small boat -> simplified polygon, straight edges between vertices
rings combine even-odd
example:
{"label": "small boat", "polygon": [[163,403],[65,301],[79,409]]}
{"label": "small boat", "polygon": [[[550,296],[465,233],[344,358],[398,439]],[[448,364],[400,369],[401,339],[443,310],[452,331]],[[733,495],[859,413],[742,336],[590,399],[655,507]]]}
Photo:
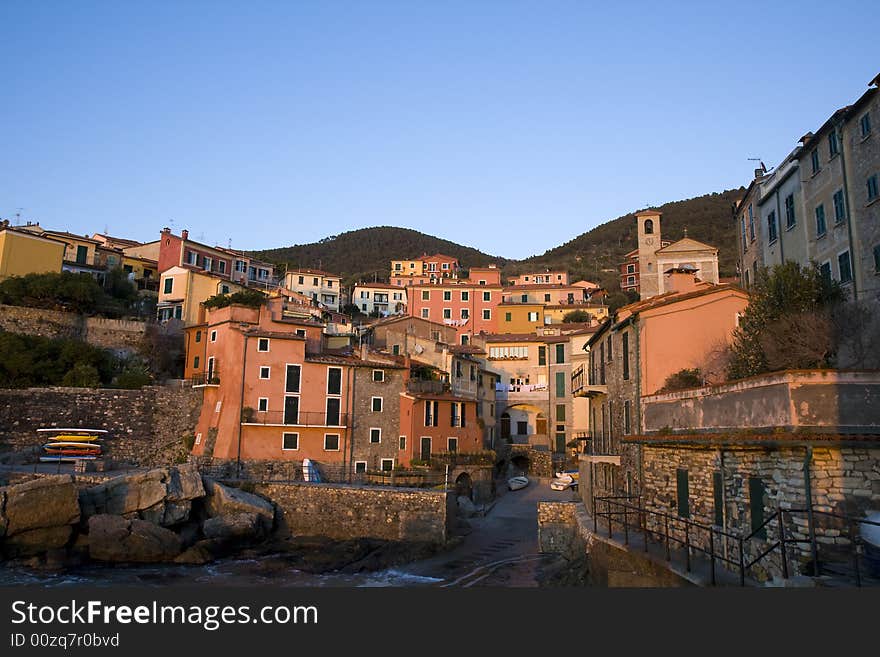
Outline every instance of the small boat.
{"label": "small boat", "polygon": [[53,443],[47,443],[43,445],[43,452],[47,455],[87,455],[98,456],[101,452],[101,446],[88,443],[66,442],[55,442]]}
{"label": "small boat", "polygon": [[78,455],[74,456],[56,455],[45,455],[40,457],[40,462],[74,462],[84,460],[96,460],[97,457],[93,455]]}
{"label": "small boat", "polygon": [[303,460],[303,477],[306,482],[321,483],[321,478],[320,473],[317,467],[317,463],[307,458]]}
{"label": "small boat", "polygon": [[73,428],[45,428],[41,429],[37,429],[37,433],[44,434],[51,434],[46,437],[52,441],[75,442],[91,442],[96,441],[105,436],[109,432],[101,429]]}
{"label": "small boat", "polygon": [[49,441],[66,442],[93,442],[98,440],[101,438],[97,435],[81,434],[61,434],[49,437]]}
{"label": "small boat", "polygon": [[508,487],[511,491],[523,489],[528,485],[529,481],[526,476],[516,476],[508,479]]}

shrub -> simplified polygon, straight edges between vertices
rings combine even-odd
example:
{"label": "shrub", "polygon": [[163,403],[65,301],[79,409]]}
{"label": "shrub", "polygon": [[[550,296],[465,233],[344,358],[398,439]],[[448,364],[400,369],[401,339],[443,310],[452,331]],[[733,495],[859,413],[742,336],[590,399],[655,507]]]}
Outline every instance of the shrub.
{"label": "shrub", "polygon": [[78,363],[65,374],[61,381],[62,386],[77,387],[97,387],[100,383],[100,379],[98,371],[94,366],[84,363]]}
{"label": "shrub", "polygon": [[658,394],[699,387],[703,386],[703,377],[701,371],[697,367],[692,369],[683,369],[668,376],[664,383],[663,387],[658,390]]}
{"label": "shrub", "polygon": [[250,289],[230,294],[219,294],[211,297],[204,302],[205,308],[223,308],[234,304],[238,305],[242,305],[254,308],[259,308],[267,299],[266,295],[256,290]]}
{"label": "shrub", "polygon": [[151,383],[151,378],[149,372],[143,367],[133,366],[129,366],[120,373],[115,382],[115,387],[126,389],[138,389]]}

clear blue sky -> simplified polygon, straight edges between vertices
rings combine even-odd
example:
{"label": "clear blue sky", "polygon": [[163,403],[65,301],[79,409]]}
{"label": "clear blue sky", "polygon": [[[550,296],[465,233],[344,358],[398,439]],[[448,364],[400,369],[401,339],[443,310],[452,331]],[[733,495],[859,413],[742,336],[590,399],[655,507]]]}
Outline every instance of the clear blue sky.
{"label": "clear blue sky", "polygon": [[748,184],[757,155],[769,166],[779,163],[806,131],[817,128],[833,110],[857,98],[880,68],[876,1],[730,3],[503,1],[115,2],[0,0],[0,150],[0,217],[39,220],[46,226],[81,233],[103,231],[147,241],[166,224],[209,242],[249,249],[305,243],[355,228],[379,225],[406,226],[506,257],[524,257],[556,246],[604,221],[634,209]]}

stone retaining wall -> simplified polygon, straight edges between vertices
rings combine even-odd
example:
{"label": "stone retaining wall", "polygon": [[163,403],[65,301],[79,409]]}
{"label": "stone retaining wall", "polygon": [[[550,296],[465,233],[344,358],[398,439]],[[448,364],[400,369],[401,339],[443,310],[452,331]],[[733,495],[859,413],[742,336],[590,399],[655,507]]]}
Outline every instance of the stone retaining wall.
{"label": "stone retaining wall", "polygon": [[256,484],[254,492],[275,502],[280,517],[275,518],[281,532],[302,536],[321,536],[342,540],[364,537],[398,541],[426,542],[443,545],[448,537],[447,526],[449,521],[447,493],[412,489],[394,489],[311,483]]}
{"label": "stone retaining wall", "polygon": [[0,331],[4,331],[53,338],[70,338],[79,339],[97,347],[118,351],[134,352],[138,350],[145,335],[147,324],[141,321],[109,319],[85,316],[73,313],[44,309],[4,305],[0,304]]}
{"label": "stone retaining wall", "polygon": [[202,404],[202,390],[189,387],[146,386],[138,390],[101,389],[56,387],[20,389],[0,389],[0,453],[31,451],[39,447],[42,442],[35,431],[39,428],[64,427],[102,428],[111,434],[103,442],[105,456],[111,459],[139,465],[160,465],[186,457],[182,437],[194,430]]}

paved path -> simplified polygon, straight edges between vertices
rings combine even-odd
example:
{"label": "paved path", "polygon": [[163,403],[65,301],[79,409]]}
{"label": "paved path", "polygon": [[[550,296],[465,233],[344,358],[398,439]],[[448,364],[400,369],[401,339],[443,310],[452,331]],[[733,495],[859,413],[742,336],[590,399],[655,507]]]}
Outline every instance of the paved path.
{"label": "paved path", "polygon": [[568,501],[577,499],[573,491],[554,491],[549,488],[549,480],[532,480],[527,488],[517,491],[499,491],[501,495],[486,516],[468,519],[472,530],[457,547],[434,557],[404,566],[399,570],[413,575],[442,579],[440,586],[537,586],[536,578],[542,559],[538,553],[537,530],[537,502],[542,501]]}

